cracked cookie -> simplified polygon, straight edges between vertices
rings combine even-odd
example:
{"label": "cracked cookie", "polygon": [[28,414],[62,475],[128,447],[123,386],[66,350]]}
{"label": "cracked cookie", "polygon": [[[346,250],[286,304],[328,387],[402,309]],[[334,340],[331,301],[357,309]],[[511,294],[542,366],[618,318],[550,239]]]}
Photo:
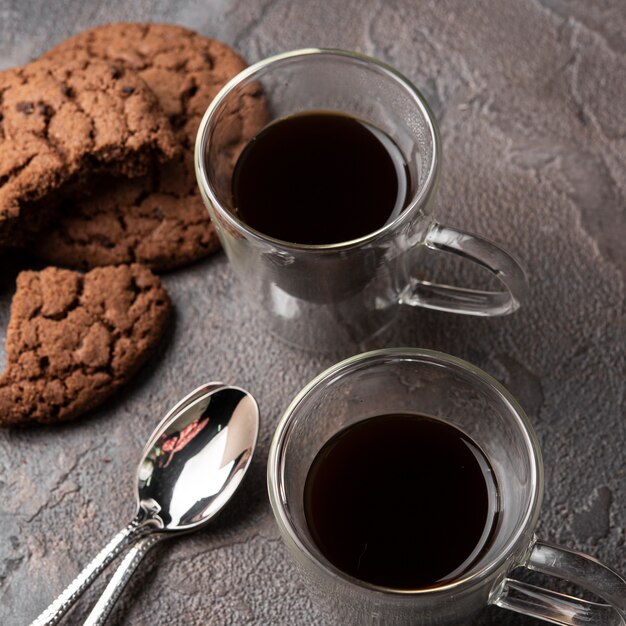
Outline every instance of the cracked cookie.
{"label": "cracked cookie", "polygon": [[40,229],[55,203],[50,201],[68,184],[82,182],[92,172],[100,170],[126,175],[137,175],[144,172],[155,157],[162,161],[172,159],[179,149],[168,120],[160,108],[154,95],[134,72],[122,64],[84,57],[53,62],[37,61],[29,65],[0,72],[0,247],[12,247],[22,244],[26,234]]}
{"label": "cracked cookie", "polygon": [[[48,262],[85,269],[100,265],[141,262],[158,271],[180,267],[210,254],[219,248],[217,235],[197,190],[193,161],[195,137],[202,116],[211,101],[227,81],[247,66],[229,46],[179,26],[162,24],[119,23],[98,27],[66,40],[46,53],[43,57],[53,62],[58,59],[91,57],[124,64],[138,73],[154,92],[176,131],[182,147],[181,157],[158,168],[147,176],[129,181],[103,180],[88,198],[68,200],[62,207],[61,216],[50,231],[33,245],[33,253]],[[240,110],[233,112],[230,152],[225,158],[233,158],[267,121],[265,101],[260,92],[250,96]]]}
{"label": "cracked cookie", "polygon": [[170,300],[158,277],[141,264],[96,268],[86,274],[50,267],[40,271],[25,271],[19,274],[6,337],[7,366],[0,378],[0,426],[34,422],[53,423],[74,418],[98,405],[125,383],[143,364],[163,333],[171,307]]}

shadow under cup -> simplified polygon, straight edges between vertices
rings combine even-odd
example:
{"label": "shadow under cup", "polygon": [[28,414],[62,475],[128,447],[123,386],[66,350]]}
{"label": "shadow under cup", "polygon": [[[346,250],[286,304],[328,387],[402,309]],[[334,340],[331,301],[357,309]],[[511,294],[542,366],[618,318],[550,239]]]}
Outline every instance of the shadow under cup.
{"label": "shadow under cup", "polygon": [[[352,345],[370,336],[391,322],[397,312],[400,293],[409,281],[407,268],[421,252],[414,243],[423,241],[430,225],[431,199],[435,192],[438,166],[438,136],[426,104],[415,91],[408,89],[405,80],[389,67],[356,54],[337,51],[305,50],[278,56],[253,66],[227,85],[211,106],[201,126],[196,147],[196,168],[201,191],[232,267],[243,283],[246,297],[265,318],[271,329],[289,342],[310,347]],[[398,146],[408,167],[412,198],[403,213],[398,228],[386,227],[354,241],[328,245],[308,246],[279,241],[258,232],[239,220],[232,204],[231,183],[236,160],[243,146],[236,143],[240,135],[251,137],[270,122],[290,115],[313,110],[333,111],[364,119],[387,134]]]}
{"label": "shadow under cup", "polygon": [[[522,562],[531,541],[543,491],[540,449],[522,409],[498,384],[479,370],[454,358],[427,351],[386,350],[365,354],[343,362],[323,374],[307,386],[288,408],[279,426],[270,454],[268,477],[272,505],[283,538],[305,573],[309,588],[323,608],[341,624],[467,624],[468,618],[487,605],[494,586],[514,564]],[[487,456],[494,470],[499,491],[500,512],[493,540],[481,559],[453,583],[426,590],[404,591],[381,588],[353,578],[336,569],[317,548],[306,524],[303,495],[307,473],[317,453],[334,434],[353,423],[375,416],[390,413],[422,413],[450,423],[471,437]],[[378,506],[372,494],[372,507]]]}

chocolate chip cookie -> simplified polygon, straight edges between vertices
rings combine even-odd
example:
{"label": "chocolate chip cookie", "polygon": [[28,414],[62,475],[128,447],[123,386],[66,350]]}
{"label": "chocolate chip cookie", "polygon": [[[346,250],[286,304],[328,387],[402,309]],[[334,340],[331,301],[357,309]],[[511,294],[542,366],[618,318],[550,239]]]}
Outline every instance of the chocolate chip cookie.
{"label": "chocolate chip cookie", "polygon": [[147,268],[138,264],[93,269],[86,274],[55,268],[47,268],[42,271],[25,271],[19,274],[6,337],[7,366],[0,378],[0,425],[26,424],[31,422],[50,423],[71,419],[98,405],[131,377],[143,364],[163,333],[171,307],[169,298],[159,279]]}
{"label": "chocolate chip cookie", "polygon": [[83,183],[90,173],[100,170],[127,175],[137,175],[145,171],[153,159],[166,160],[173,158],[179,149],[167,118],[161,110],[154,95],[134,72],[122,64],[84,57],[60,59],[56,62],[38,61],[27,66],[0,72],[0,247],[11,247],[22,244],[27,234],[41,227],[60,191],[72,184]]}
{"label": "chocolate chip cookie", "polygon": [[[98,27],[66,40],[43,56],[50,61],[65,58],[95,57],[121,63],[137,72],[156,94],[178,135],[183,150],[180,158],[157,169],[147,176],[131,181],[102,181],[90,198],[68,201],[63,205],[60,218],[46,235],[33,245],[34,254],[52,263],[82,268],[114,263],[142,262],[159,271],[175,268],[197,260],[218,249],[219,244],[213,225],[198,193],[193,164],[195,136],[202,116],[211,101],[224,84],[246,66],[244,60],[226,45],[179,26],[160,24],[120,23]],[[232,153],[238,152],[266,122],[266,110],[264,96],[259,92],[246,99],[246,105],[232,115]]]}

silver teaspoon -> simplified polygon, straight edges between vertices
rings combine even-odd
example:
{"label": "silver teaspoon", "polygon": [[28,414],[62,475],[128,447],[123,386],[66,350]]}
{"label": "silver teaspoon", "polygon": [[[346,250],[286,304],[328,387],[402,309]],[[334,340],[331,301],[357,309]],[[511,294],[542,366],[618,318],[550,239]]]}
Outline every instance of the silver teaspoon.
{"label": "silver teaspoon", "polygon": [[[182,400],[165,416],[146,444],[137,472],[137,513],[131,522],[114,537],[63,592],[30,626],[56,625],[67,611],[111,561],[129,546],[142,539],[140,555],[125,578],[125,583],[141,558],[156,541],[177,533],[195,530],[207,523],[224,505],[236,490],[249,466],[258,436],[259,420],[258,405],[250,394],[239,388],[216,383],[210,383],[197,389]],[[109,597],[114,603],[121,589]],[[113,604],[109,601],[107,615]]]}

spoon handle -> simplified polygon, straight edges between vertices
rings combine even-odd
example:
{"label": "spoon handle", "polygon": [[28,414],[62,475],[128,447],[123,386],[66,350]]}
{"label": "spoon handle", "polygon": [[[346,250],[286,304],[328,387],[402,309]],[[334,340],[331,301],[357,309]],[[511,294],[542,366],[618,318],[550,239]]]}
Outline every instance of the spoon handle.
{"label": "spoon handle", "polygon": [[102,626],[108,617],[142,559],[154,545],[165,536],[157,533],[150,535],[144,536],[135,543],[118,566],[105,589],[86,619],[83,626]]}
{"label": "spoon handle", "polygon": [[165,537],[158,534],[141,537],[127,553],[110,580],[107,586],[82,626],[102,626],[107,619],[115,604],[119,598],[134,572],[145,555],[156,543]]}
{"label": "spoon handle", "polygon": [[131,544],[154,528],[138,517],[131,521],[128,525],[114,536],[109,542],[52,603],[32,622],[31,626],[52,626],[58,623],[68,610],[87,589],[98,576],[109,564],[115,558]]}

